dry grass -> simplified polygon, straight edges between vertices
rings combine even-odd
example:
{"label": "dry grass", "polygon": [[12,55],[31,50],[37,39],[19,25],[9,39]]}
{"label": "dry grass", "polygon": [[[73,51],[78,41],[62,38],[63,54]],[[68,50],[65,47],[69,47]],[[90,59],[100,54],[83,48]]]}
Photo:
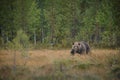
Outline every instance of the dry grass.
{"label": "dry grass", "polygon": [[[54,61],[59,60],[71,59],[76,60],[80,60],[84,62],[88,61],[89,59],[93,59],[95,62],[95,60],[100,62],[103,63],[105,62],[106,58],[106,56],[110,55],[108,54],[113,54],[117,52],[116,50],[106,50],[108,49],[102,50],[92,50],[92,53],[88,55],[83,55],[75,54],[75,56],[71,56],[70,51],[71,50],[49,50],[43,49],[45,50],[36,50],[30,51],[28,52],[29,56],[27,59],[27,63],[26,66],[30,68],[43,66],[45,65],[52,64]],[[15,52],[11,51],[7,51],[1,50],[0,53],[0,65],[12,65],[13,63],[13,53]],[[17,65],[23,65],[24,61],[25,61],[24,59],[19,52],[15,53],[17,54],[16,59],[17,59],[16,61]]]}
{"label": "dry grass", "polygon": [[[65,68],[66,70],[66,74],[74,74],[85,75],[96,74],[101,76],[104,77],[106,73],[105,68],[107,58],[110,54],[114,54],[117,53],[117,50],[111,50],[107,49],[101,50],[98,49],[92,50],[91,54],[87,55],[83,55],[75,54],[75,56],[73,56],[70,54],[70,50],[50,50],[45,49],[41,50],[33,50],[28,52],[29,56],[25,58],[21,56],[20,52],[16,52],[17,56],[16,57],[16,62],[17,66],[23,66],[26,60],[26,65],[24,65],[32,71],[31,75],[33,75],[33,74],[37,76],[42,75],[52,74],[52,72],[54,72],[59,69],[61,69],[61,66],[62,64],[62,68]],[[13,66],[13,55],[14,51],[9,51],[1,50],[0,53],[0,66],[4,66],[5,65],[9,66]],[[87,69],[86,68],[86,64],[90,65],[94,65],[93,66]],[[71,67],[71,69],[67,69],[67,68]],[[56,61],[57,63],[59,65],[56,65]],[[77,69],[76,67],[77,64]],[[80,70],[79,68],[80,66]],[[82,66],[82,70],[81,68]],[[86,69],[83,69],[84,68]],[[65,69],[62,69],[63,70]]]}

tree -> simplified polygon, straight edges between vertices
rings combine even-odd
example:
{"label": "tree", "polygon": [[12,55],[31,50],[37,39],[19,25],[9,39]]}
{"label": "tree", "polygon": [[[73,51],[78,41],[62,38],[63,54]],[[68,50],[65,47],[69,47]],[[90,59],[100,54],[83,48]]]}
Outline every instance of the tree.
{"label": "tree", "polygon": [[[39,10],[36,2],[34,1],[33,0],[29,9],[28,16],[28,28],[29,32],[33,34],[34,45],[36,45],[37,39],[36,40],[37,36],[37,33],[39,29],[40,25],[39,27],[40,23],[40,10]],[[30,35],[31,37],[31,34]]]}
{"label": "tree", "polygon": [[8,43],[7,42],[12,40],[14,36],[14,33],[15,27],[13,27],[13,1],[15,0],[11,0],[5,1],[7,0],[1,0],[0,3],[1,7],[0,8],[0,37],[3,39],[4,43]]}
{"label": "tree", "polygon": [[112,32],[116,34],[115,35],[116,43],[115,41],[116,46],[118,46],[119,48],[120,44],[120,36],[119,38],[120,32],[120,22],[119,24],[120,18],[120,8],[119,10],[120,6],[119,4],[120,2],[119,0],[112,0],[110,1],[112,4],[112,11],[113,15],[112,15],[114,22],[114,27],[112,27]]}
{"label": "tree", "polygon": [[17,31],[17,29],[22,29],[25,33],[29,35],[30,39],[29,41],[36,45],[39,42],[45,45],[50,43],[62,46],[66,44],[67,45],[71,43],[73,41],[82,41],[82,40],[90,42],[92,44],[96,43],[94,44],[100,45],[98,44],[109,46],[119,46],[119,36],[120,34],[119,29],[120,31],[119,24],[119,1],[117,0],[114,1],[112,0],[68,0],[21,0],[11,0],[5,1],[7,0],[4,0],[0,1],[1,6],[0,9],[0,31],[1,43],[5,43],[11,41],[15,38]]}
{"label": "tree", "polygon": [[7,47],[11,50],[8,50],[12,52],[10,53],[13,53],[13,67],[14,75],[14,79],[16,76],[16,72],[17,62],[16,64],[17,58],[16,60],[17,56],[16,55],[18,50],[21,54],[21,55],[23,58],[24,59],[23,66],[25,66],[27,62],[28,53],[29,45],[29,38],[25,33],[23,30],[18,30],[17,33],[16,37],[10,42],[7,43]]}

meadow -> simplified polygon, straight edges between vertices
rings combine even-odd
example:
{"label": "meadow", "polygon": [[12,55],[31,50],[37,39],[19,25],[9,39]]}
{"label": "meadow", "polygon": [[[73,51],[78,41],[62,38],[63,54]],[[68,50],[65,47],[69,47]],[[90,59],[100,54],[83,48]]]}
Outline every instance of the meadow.
{"label": "meadow", "polygon": [[[63,50],[57,50],[44,49],[40,50],[29,50],[27,56],[23,56],[20,52],[21,51],[16,51],[16,62],[14,65],[14,61],[13,59],[14,55],[14,51],[8,50],[1,50],[0,53],[0,80],[118,80],[120,79],[119,74],[120,76],[120,66],[119,62],[120,62],[119,56],[119,52],[118,50],[106,49],[93,49],[88,55],[86,54],[81,54],[83,55],[75,54],[73,57],[70,53],[70,49]],[[14,67],[15,65],[15,69],[14,71]]]}

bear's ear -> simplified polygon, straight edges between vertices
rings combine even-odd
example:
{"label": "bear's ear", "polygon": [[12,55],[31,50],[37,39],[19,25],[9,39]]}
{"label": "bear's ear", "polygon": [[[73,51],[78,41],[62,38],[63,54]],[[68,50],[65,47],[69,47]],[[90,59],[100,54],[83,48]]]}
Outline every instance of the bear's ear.
{"label": "bear's ear", "polygon": [[80,43],[77,44],[80,45]]}
{"label": "bear's ear", "polygon": [[74,42],[71,44],[74,45]]}

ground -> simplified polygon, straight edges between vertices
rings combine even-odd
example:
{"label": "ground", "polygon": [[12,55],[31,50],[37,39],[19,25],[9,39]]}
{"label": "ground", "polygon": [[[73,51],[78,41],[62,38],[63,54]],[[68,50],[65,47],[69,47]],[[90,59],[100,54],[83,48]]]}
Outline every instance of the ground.
{"label": "ground", "polygon": [[[14,60],[14,53],[16,53],[16,66],[19,67],[19,66],[24,67],[28,69],[30,73],[34,78],[30,79],[33,80],[37,77],[38,79],[35,80],[37,80],[41,80],[40,79],[41,78],[38,77],[42,75],[43,76],[53,74],[54,76],[58,75],[61,76],[61,74],[66,74],[64,75],[73,76],[70,74],[75,74],[76,76],[76,80],[78,79],[79,80],[79,77],[77,77],[78,74],[83,77],[82,79],[80,80],[88,80],[83,78],[87,75],[88,77],[92,75],[95,80],[105,80],[106,78],[107,71],[108,69],[106,67],[107,61],[108,56],[112,54],[113,55],[117,53],[118,52],[117,50],[103,49],[93,49],[90,54],[87,55],[83,54],[84,55],[75,54],[73,57],[70,53],[70,49],[64,50],[53,50],[43,49],[41,50],[31,50],[27,52],[27,56],[25,56],[21,55],[21,52],[17,51],[5,50],[1,50],[0,53],[0,68],[2,71],[2,67],[5,66],[10,66],[8,67],[12,68],[14,64],[13,58]],[[26,74],[27,78],[25,79],[29,79],[31,77]],[[48,79],[42,79],[45,80],[50,80]],[[98,76],[97,78],[93,76]],[[73,80],[75,78],[74,76]],[[64,79],[67,80],[67,79],[68,78]],[[55,78],[54,80],[56,80]],[[63,78],[63,75],[62,76]]]}

